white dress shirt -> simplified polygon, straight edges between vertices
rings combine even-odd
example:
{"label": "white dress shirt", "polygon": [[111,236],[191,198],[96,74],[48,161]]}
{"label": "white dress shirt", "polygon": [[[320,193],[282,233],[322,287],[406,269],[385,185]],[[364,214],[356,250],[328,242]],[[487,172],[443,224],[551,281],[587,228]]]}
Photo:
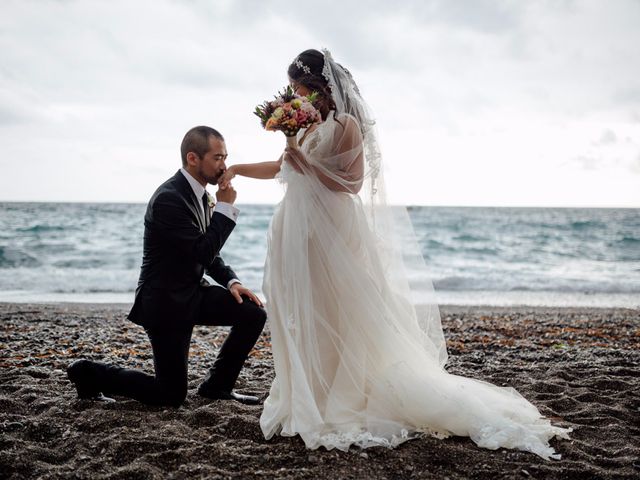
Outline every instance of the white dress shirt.
{"label": "white dress shirt", "polygon": [[[201,212],[204,217],[204,209],[201,200],[206,190],[200,183],[183,168],[179,169],[189,183],[196,197]],[[224,202],[217,202],[214,207],[213,211],[221,213],[236,223],[238,218],[239,210],[231,204]]]}
{"label": "white dress shirt", "polygon": [[[183,168],[179,171],[184,175],[192,189],[196,197],[199,201],[197,202],[204,217],[204,208],[201,200],[206,190],[192,175]],[[216,202],[213,212],[221,213],[236,223],[240,210],[231,204],[224,202]],[[235,283],[242,283],[236,278],[229,280],[226,288],[230,288]]]}

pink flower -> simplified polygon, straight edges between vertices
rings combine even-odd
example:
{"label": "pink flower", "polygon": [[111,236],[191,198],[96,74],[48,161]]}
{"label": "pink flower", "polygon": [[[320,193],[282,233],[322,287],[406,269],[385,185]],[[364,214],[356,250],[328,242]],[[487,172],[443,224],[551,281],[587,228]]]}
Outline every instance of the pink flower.
{"label": "pink flower", "polygon": [[306,122],[308,118],[308,114],[301,110],[298,110],[296,113],[296,121],[300,124],[302,124]]}

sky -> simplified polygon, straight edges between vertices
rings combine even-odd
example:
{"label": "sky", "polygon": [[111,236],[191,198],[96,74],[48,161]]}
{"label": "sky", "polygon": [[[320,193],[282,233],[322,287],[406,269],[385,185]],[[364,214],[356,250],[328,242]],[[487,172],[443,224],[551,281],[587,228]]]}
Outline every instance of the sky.
{"label": "sky", "polygon": [[[276,160],[285,145],[281,132],[263,132],[252,110],[287,84],[286,69],[299,52],[309,48],[328,48],[336,60],[350,70],[376,117],[390,201],[399,205],[640,207],[640,0],[521,1],[481,0],[350,1],[298,2],[250,0],[59,1],[3,0],[0,21],[0,201],[146,202],[157,186],[180,168],[179,145],[186,130],[201,123],[219,129],[226,138],[230,164]],[[236,179],[237,203],[278,203],[284,188],[275,181]]]}

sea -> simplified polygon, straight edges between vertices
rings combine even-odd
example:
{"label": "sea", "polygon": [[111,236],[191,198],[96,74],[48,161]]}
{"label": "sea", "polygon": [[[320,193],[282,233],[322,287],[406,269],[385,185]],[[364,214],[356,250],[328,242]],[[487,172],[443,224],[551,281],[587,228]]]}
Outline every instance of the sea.
{"label": "sea", "polygon": [[[460,207],[414,206],[408,210],[427,268],[422,274],[432,281],[439,304],[510,306],[572,306],[640,308],[640,209]],[[132,303],[141,263],[144,204],[98,203],[6,203],[0,203],[0,302],[53,302]],[[266,251],[266,234],[275,205],[238,205],[241,211],[238,224],[221,254],[247,286],[260,294]],[[418,290],[414,299],[419,304],[421,296]]]}

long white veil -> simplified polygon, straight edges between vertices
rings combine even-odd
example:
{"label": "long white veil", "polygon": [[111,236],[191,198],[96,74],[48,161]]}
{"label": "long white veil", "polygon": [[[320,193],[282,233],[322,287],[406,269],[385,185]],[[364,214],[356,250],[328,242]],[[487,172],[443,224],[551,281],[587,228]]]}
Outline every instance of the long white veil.
{"label": "long white veil", "polygon": [[417,322],[425,336],[422,340],[429,351],[435,353],[440,365],[444,366],[447,360],[447,351],[433,285],[428,273],[422,253],[405,206],[390,206],[387,201],[382,155],[376,130],[376,122],[370,108],[364,100],[350,72],[334,60],[329,50],[323,48],[324,60],[323,75],[329,84],[336,107],[336,115],[339,119],[342,113],[354,117],[360,126],[363,138],[364,160],[364,180],[360,193],[370,226],[378,240],[379,259],[386,277],[400,298],[419,300],[420,304],[414,314],[396,319]]}

